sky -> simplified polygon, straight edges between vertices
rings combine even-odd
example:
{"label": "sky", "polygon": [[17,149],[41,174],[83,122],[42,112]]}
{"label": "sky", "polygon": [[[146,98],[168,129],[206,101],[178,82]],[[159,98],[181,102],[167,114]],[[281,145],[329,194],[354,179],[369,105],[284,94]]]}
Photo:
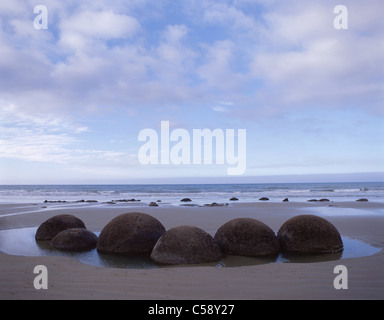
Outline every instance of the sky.
{"label": "sky", "polygon": [[[5,0],[0,2],[0,184],[53,184],[211,182],[236,182],[291,181],[338,179],[384,181],[384,2],[380,0],[352,0],[344,1],[324,0],[303,1],[293,0],[124,0],[68,0]],[[161,121],[169,123],[170,133],[181,128],[193,146],[193,130],[200,129],[218,130],[224,133],[224,141],[234,141],[235,157],[239,140],[239,130],[246,130],[246,168],[238,175],[228,175],[228,169],[236,166],[227,159],[217,164],[215,153],[212,163],[140,163],[139,150],[151,140],[138,141],[140,131],[147,129],[158,134],[159,157],[166,151],[161,145]],[[47,28],[37,28],[44,17],[33,9],[40,4],[48,10]],[[184,146],[180,154],[187,151],[186,141],[180,138],[170,142],[170,152],[174,146]],[[347,10],[342,17],[333,8],[342,3]],[[345,25],[348,29],[335,28],[335,20]],[[225,134],[228,129],[235,133],[231,140]]]}

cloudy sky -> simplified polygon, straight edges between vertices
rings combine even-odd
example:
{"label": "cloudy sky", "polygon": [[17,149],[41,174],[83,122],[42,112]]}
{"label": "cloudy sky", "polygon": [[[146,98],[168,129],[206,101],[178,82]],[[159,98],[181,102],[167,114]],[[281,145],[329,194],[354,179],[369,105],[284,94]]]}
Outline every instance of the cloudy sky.
{"label": "cloudy sky", "polygon": [[[286,0],[113,0],[2,0],[0,4],[0,184],[85,183],[189,182],[194,181],[259,182],[261,177],[342,174],[357,174],[364,179],[375,180],[375,173],[384,172],[384,3],[380,0],[349,0],[344,3],[348,11],[348,29],[336,30],[334,8],[341,1],[321,0],[308,1]],[[137,140],[140,130],[151,128],[159,133],[161,120],[170,122],[171,131],[181,127],[192,134],[193,129],[246,129],[247,167],[242,176],[227,176],[228,164],[144,165],[138,161],[138,151],[144,143]],[[33,11],[36,5],[45,5],[48,11],[48,29],[35,29],[33,20],[39,15]]]}

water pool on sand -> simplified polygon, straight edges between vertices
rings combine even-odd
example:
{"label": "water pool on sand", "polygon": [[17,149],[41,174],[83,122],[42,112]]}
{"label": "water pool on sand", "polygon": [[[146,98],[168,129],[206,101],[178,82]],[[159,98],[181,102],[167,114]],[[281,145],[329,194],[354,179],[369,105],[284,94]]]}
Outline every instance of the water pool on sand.
{"label": "water pool on sand", "polygon": [[[68,252],[56,250],[49,245],[49,241],[43,242],[36,242],[35,235],[37,227],[5,230],[0,230],[0,251],[10,255],[33,256],[61,256],[74,258],[86,264],[100,267],[113,268],[145,269],[158,268],[163,267],[150,260],[148,256],[120,256],[100,253],[95,249],[84,252]],[[306,263],[338,260],[368,256],[378,253],[381,249],[377,248],[358,240],[346,237],[342,237],[344,248],[342,252],[330,254],[302,255],[284,254],[280,254],[276,257],[258,258],[235,256],[228,256],[215,263],[201,264],[206,266],[225,267],[234,267],[256,265],[270,263]],[[98,235],[100,233],[94,232]]]}

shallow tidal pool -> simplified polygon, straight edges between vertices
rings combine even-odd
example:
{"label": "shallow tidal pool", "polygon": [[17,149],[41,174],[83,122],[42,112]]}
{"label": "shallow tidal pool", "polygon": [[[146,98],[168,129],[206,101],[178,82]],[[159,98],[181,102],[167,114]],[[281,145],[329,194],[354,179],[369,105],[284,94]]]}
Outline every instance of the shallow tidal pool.
{"label": "shallow tidal pool", "polygon": [[[0,251],[10,255],[29,256],[61,256],[74,258],[86,264],[100,267],[113,268],[147,269],[163,267],[150,260],[148,256],[122,256],[100,253],[95,249],[84,252],[68,252],[55,249],[50,246],[49,241],[35,241],[36,226],[30,228],[24,228],[5,230],[0,230]],[[218,261],[213,263],[199,264],[199,266],[234,267],[256,265],[270,263],[306,263],[337,260],[349,258],[355,258],[369,256],[378,253],[381,249],[377,248],[358,240],[346,237],[342,237],[344,248],[342,252],[326,254],[303,255],[285,254],[280,253],[278,256],[262,258],[235,256],[227,256]],[[94,233],[99,235],[99,231]],[[166,266],[170,268],[175,266]]]}

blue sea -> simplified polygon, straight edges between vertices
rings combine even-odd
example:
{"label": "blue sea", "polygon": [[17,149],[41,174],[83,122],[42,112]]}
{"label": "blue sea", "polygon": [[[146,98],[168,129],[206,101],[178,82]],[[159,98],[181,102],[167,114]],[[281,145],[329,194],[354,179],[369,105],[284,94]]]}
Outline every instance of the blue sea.
{"label": "blue sea", "polygon": [[280,202],[287,197],[291,201],[302,202],[311,199],[317,199],[326,198],[332,201],[354,201],[363,197],[373,202],[384,202],[384,182],[350,182],[348,183],[276,183],[254,184],[176,184],[118,185],[0,185],[0,203],[41,203],[45,201],[62,201],[71,202],[83,200],[95,200],[101,203],[115,200],[141,200],[133,203],[142,204],[160,200],[163,204],[180,205],[180,200],[184,198],[190,198],[193,204],[201,205],[214,202],[225,203],[232,197],[238,198],[240,202],[254,202],[263,197],[268,197],[270,202]]}

